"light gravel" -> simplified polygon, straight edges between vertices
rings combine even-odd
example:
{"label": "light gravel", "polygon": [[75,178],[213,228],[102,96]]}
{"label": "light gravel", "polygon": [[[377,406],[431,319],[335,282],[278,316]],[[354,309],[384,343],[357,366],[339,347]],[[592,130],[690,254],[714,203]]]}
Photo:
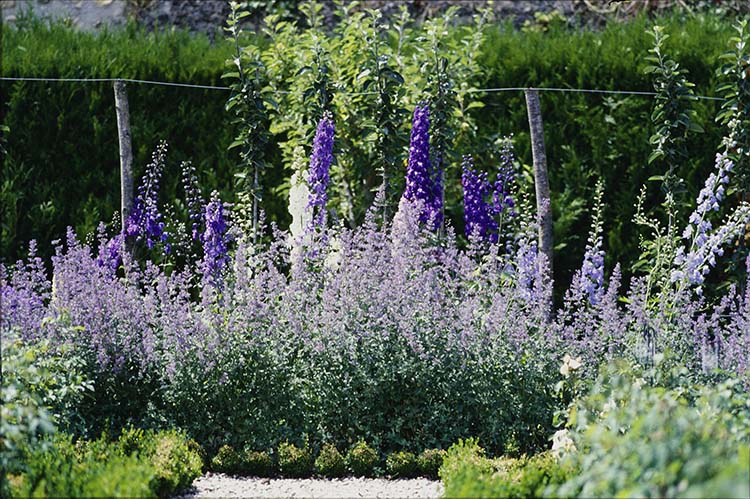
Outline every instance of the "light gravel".
{"label": "light gravel", "polygon": [[178,499],[205,498],[326,498],[334,499],[343,498],[411,498],[425,499],[441,497],[444,486],[439,481],[424,479],[374,479],[362,478],[322,479],[277,479],[246,477],[237,477],[219,473],[210,473],[195,480],[191,489]]}

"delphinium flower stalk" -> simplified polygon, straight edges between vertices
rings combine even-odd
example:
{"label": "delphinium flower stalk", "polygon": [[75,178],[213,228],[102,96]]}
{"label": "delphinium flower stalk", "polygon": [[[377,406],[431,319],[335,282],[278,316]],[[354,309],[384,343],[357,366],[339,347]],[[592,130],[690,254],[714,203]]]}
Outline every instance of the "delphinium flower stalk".
{"label": "delphinium flower stalk", "polygon": [[188,217],[190,225],[190,233],[192,240],[197,241],[200,235],[199,229],[203,217],[204,205],[204,201],[202,197],[200,187],[194,166],[189,162],[182,162],[182,181],[188,213]]}
{"label": "delphinium flower stalk", "polygon": [[327,189],[330,177],[330,169],[333,159],[334,123],[329,115],[325,115],[319,122],[314,140],[313,147],[307,179],[310,191],[309,195],[308,206],[312,213],[310,229],[324,227],[326,219]]}
{"label": "delphinium flower stalk", "polygon": [[442,188],[439,172],[434,171],[430,159],[429,131],[430,121],[429,105],[422,104],[415,107],[413,118],[406,178],[406,186],[403,197],[413,203],[421,203],[421,209],[419,215],[420,222],[425,223],[431,222],[434,230],[442,224]]}
{"label": "delphinium flower stalk", "polygon": [[107,269],[114,275],[122,262],[122,256],[124,240],[125,237],[124,232],[117,233],[114,237],[107,239],[105,235],[105,225],[101,222],[98,228],[99,236],[99,250],[96,262],[99,266]]}
{"label": "delphinium flower stalk", "polygon": [[496,181],[491,183],[486,172],[477,172],[470,157],[465,155],[462,165],[462,184],[464,191],[465,225],[465,232],[468,237],[478,237],[486,241],[497,243],[499,239],[500,225],[498,219],[500,215],[506,213],[511,217],[515,215],[513,209],[515,205],[510,191],[514,176],[512,161],[512,154],[509,148],[504,148],[501,165]]}
{"label": "delphinium flower stalk", "polygon": [[688,244],[677,249],[675,260],[677,267],[672,273],[672,280],[676,282],[687,282],[695,287],[696,294],[702,294],[702,285],[708,272],[716,263],[716,256],[723,256],[725,244],[739,236],[750,215],[750,209],[745,203],[737,208],[723,225],[714,230],[711,221],[707,218],[711,212],[719,210],[721,201],[724,199],[729,181],[729,173],[733,170],[734,164],[726,152],[717,153],[715,163],[717,170],[710,174],[698,196],[696,208],[689,218],[689,222],[682,235]]}
{"label": "delphinium flower stalk", "polygon": [[603,242],[602,237],[602,205],[603,185],[598,182],[595,203],[595,208],[591,231],[586,248],[578,282],[579,289],[582,294],[587,297],[590,304],[595,305],[599,303],[604,293],[604,263],[605,253],[602,247]]}
{"label": "delphinium flower stalk", "polygon": [[469,237],[478,237],[484,240],[497,240],[498,223],[494,218],[493,207],[486,201],[491,189],[486,172],[477,172],[474,167],[473,162],[470,156],[464,156],[462,164],[462,185],[464,193],[465,234]]}
{"label": "delphinium flower stalk", "polygon": [[217,192],[213,191],[210,202],[205,206],[205,232],[201,235],[204,251],[204,257],[201,263],[201,271],[206,281],[211,285],[215,287],[219,286],[221,282],[221,276],[223,269],[229,264],[227,225],[224,213],[224,208]]}
{"label": "delphinium flower stalk", "polygon": [[[169,236],[165,229],[163,218],[158,208],[158,197],[159,187],[167,150],[166,142],[161,142],[152,156],[152,161],[147,166],[136,197],[131,214],[126,222],[125,234],[130,237],[134,237],[138,240],[145,240],[147,246],[150,250],[156,242],[166,243]],[[169,244],[164,244],[165,253],[169,253]]]}

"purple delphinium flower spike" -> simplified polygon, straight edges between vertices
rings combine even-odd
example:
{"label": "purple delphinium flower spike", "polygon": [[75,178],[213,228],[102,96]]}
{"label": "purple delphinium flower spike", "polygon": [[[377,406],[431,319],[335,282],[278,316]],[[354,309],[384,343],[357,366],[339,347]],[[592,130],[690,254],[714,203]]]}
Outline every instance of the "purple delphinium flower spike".
{"label": "purple delphinium flower spike", "polygon": [[198,240],[200,235],[199,230],[203,216],[204,206],[204,201],[202,197],[199,183],[195,171],[195,167],[189,162],[182,162],[182,182],[185,194],[185,199],[188,211],[188,216],[190,224],[190,234],[193,241]]}
{"label": "purple delphinium flower spike", "polygon": [[334,123],[330,116],[326,115],[319,122],[314,140],[312,153],[307,178],[310,191],[308,204],[308,208],[312,211],[311,227],[324,227],[326,219],[327,189],[330,177],[330,169],[333,159]]}
{"label": "purple delphinium flower spike", "polygon": [[204,257],[201,263],[201,271],[205,279],[214,286],[218,286],[221,281],[221,272],[229,262],[228,245],[227,224],[224,215],[223,205],[216,191],[214,191],[211,197],[211,201],[205,206],[205,231],[201,238],[204,250]]}
{"label": "purple delphinium flower spike", "polygon": [[[125,232],[127,236],[134,237],[138,240],[145,240],[147,246],[150,250],[156,242],[166,243],[169,236],[165,229],[162,215],[158,208],[158,198],[159,186],[167,150],[166,142],[161,142],[152,156],[152,161],[147,166],[136,196],[131,213],[126,222]],[[165,244],[165,253],[169,253],[169,245]]]}
{"label": "purple delphinium flower spike", "polygon": [[498,223],[494,218],[493,206],[488,203],[486,199],[490,193],[491,188],[486,172],[476,172],[471,157],[464,155],[462,166],[462,184],[464,192],[465,232],[468,237],[477,236],[485,240],[496,242],[497,238]]}
{"label": "purple delphinium flower spike", "polygon": [[605,253],[602,247],[602,240],[600,234],[597,239],[592,243],[587,244],[581,271],[581,278],[580,282],[581,290],[592,305],[598,304],[604,292],[604,261]]}
{"label": "purple delphinium flower spike", "polygon": [[510,190],[514,177],[512,161],[512,155],[506,147],[503,151],[503,161],[497,179],[494,183],[489,182],[487,172],[477,172],[474,167],[470,156],[465,156],[462,165],[462,184],[464,191],[465,224],[465,232],[468,237],[477,236],[484,240],[497,244],[500,226],[496,217],[506,211],[511,217],[515,215],[513,210],[514,204]]}
{"label": "purple delphinium flower spike", "polygon": [[726,152],[716,154],[715,163],[717,170],[710,174],[698,196],[696,208],[689,218],[689,222],[683,233],[683,238],[687,241],[688,245],[678,248],[674,263],[679,267],[672,274],[672,281],[678,281],[684,278],[691,284],[696,285],[695,291],[701,295],[701,286],[705,280],[705,276],[716,263],[716,256],[722,256],[724,252],[723,245],[737,236],[741,229],[747,221],[746,207],[740,207],[726,223],[714,230],[712,224],[707,217],[711,211],[718,211],[726,192],[726,186],[729,182],[729,173],[733,170],[734,164]]}
{"label": "purple delphinium flower spike", "polygon": [[439,172],[434,171],[430,159],[429,130],[429,107],[426,103],[415,107],[413,118],[406,177],[406,186],[403,197],[412,203],[421,203],[421,210],[419,214],[419,220],[423,223],[430,221],[434,224],[433,229],[439,226],[442,222],[442,184]]}

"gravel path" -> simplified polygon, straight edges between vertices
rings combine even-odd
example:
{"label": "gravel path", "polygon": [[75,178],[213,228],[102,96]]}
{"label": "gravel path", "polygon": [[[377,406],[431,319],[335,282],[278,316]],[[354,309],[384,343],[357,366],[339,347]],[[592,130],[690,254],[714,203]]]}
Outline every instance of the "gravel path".
{"label": "gravel path", "polygon": [[443,494],[442,482],[426,479],[401,479],[397,480],[357,478],[329,479],[276,479],[245,477],[235,477],[224,474],[210,473],[195,480],[192,488],[177,499],[204,498],[247,498],[251,497],[266,498],[417,498],[438,498]]}

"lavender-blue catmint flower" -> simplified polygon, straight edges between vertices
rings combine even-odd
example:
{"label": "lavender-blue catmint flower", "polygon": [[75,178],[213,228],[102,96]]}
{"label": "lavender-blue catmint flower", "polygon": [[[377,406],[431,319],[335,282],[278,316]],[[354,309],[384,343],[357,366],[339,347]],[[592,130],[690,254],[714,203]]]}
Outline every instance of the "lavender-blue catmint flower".
{"label": "lavender-blue catmint flower", "polygon": [[205,206],[205,231],[201,238],[204,250],[204,257],[201,263],[201,271],[204,277],[211,284],[217,286],[221,279],[221,272],[225,268],[229,261],[228,246],[227,224],[224,215],[224,210],[223,205],[216,191],[214,191],[211,197],[211,201]]}
{"label": "lavender-blue catmint flower", "polygon": [[319,122],[314,140],[312,153],[307,178],[310,191],[308,205],[313,214],[311,222],[312,227],[321,227],[325,225],[326,217],[327,189],[330,177],[330,169],[333,159],[334,123],[330,116],[326,115]]}
{"label": "lavender-blue catmint flower", "polygon": [[442,183],[439,172],[434,170],[430,160],[429,129],[429,108],[428,104],[416,105],[413,116],[412,129],[410,139],[409,156],[407,165],[406,184],[404,198],[411,202],[421,203],[421,210],[419,214],[419,220],[423,223],[433,222],[433,229],[439,226],[442,222]]}

